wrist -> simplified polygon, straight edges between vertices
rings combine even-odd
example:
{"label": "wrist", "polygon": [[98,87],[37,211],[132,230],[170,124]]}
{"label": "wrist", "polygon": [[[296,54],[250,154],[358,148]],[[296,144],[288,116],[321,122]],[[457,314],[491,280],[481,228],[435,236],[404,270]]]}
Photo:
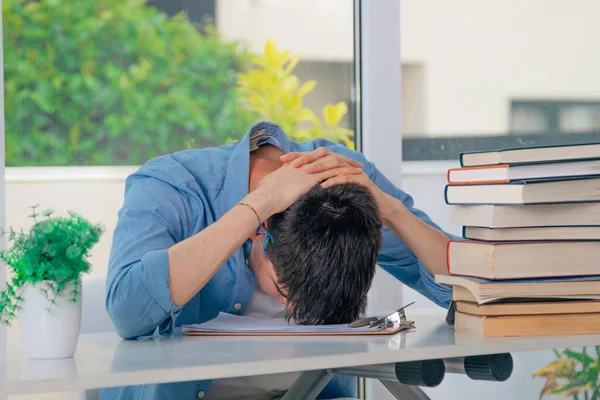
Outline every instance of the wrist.
{"label": "wrist", "polygon": [[273,201],[271,196],[262,193],[258,191],[253,191],[246,196],[242,201],[252,206],[254,210],[258,213],[261,222],[264,222],[274,214],[274,208],[272,207]]}

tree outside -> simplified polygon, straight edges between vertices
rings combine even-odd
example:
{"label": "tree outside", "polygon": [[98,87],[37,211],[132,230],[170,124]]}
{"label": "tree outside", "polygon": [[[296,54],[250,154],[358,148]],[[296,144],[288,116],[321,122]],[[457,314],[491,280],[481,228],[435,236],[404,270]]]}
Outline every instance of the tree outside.
{"label": "tree outside", "polygon": [[[252,56],[241,43],[222,39],[210,23],[200,27],[190,21],[184,13],[170,16],[147,4],[145,0],[91,0],[83,2],[69,2],[62,0],[3,0],[3,32],[5,80],[6,166],[119,165],[138,165],[153,157],[182,149],[216,146],[241,138],[249,127],[260,118],[288,125],[292,138],[305,139],[321,136],[351,145],[352,132],[337,126],[347,109],[343,103],[325,105],[323,112],[323,121],[302,107],[302,97],[311,91],[316,82],[301,84],[292,72],[299,59],[286,51],[279,52],[273,42],[266,43],[264,55]],[[282,93],[287,109],[273,112],[254,101],[266,93],[272,101],[273,93]],[[252,81],[257,77],[270,79],[266,82]]]}

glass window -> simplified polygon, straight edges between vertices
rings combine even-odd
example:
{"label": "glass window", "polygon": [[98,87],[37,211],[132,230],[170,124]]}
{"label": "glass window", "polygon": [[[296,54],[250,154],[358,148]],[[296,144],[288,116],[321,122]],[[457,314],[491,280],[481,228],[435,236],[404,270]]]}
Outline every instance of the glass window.
{"label": "glass window", "polygon": [[[151,0],[63,2],[57,1],[3,0],[7,166],[138,165],[153,157],[178,150],[220,145],[240,138],[254,121],[265,119],[282,124],[292,137],[299,140],[321,136],[352,146],[353,138],[352,91],[353,17],[352,1],[332,0],[325,7],[320,1],[236,1],[234,8],[230,1],[204,0],[190,1]],[[342,40],[334,40],[341,35],[348,35]]]}
{"label": "glass window", "polygon": [[434,160],[457,160],[461,152],[510,147],[600,142],[600,48],[590,40],[600,34],[600,28],[595,17],[600,11],[600,3],[591,1],[548,1],[542,2],[511,0],[444,2],[440,4],[417,0],[402,1],[401,30],[403,129],[403,161]]}

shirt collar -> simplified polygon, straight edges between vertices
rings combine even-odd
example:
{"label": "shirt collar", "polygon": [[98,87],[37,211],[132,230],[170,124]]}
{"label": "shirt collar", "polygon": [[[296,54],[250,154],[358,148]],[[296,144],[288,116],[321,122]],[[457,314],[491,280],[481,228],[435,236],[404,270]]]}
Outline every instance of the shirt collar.
{"label": "shirt collar", "polygon": [[263,137],[270,140],[267,141],[288,154],[291,150],[292,144],[280,126],[273,123],[263,121],[255,124],[249,129],[241,140],[235,146],[229,161],[225,178],[223,182],[223,186],[219,195],[222,200],[217,203],[221,206],[220,215],[222,215],[232,208],[243,198],[248,194],[249,176],[250,146],[250,139],[253,134],[262,130]]}

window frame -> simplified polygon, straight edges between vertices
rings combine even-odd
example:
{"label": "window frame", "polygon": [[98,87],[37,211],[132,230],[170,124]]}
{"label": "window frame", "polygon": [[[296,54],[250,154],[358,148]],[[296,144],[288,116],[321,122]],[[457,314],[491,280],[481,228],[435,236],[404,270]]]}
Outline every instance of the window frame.
{"label": "window frame", "polygon": [[[4,69],[3,65],[2,16],[2,0],[0,0],[0,228],[5,229],[6,214],[5,205],[6,205],[5,196],[5,151],[4,128]],[[6,365],[7,355],[7,331],[4,325],[0,324],[0,367]],[[4,264],[0,263],[0,287],[4,288],[6,276],[6,269]],[[4,238],[0,238],[0,250],[4,248]],[[7,372],[0,369],[0,376],[4,376]],[[0,400],[6,399],[4,395],[0,395]]]}
{"label": "window frame", "polygon": [[[355,77],[354,81],[355,129],[355,146],[384,174],[397,186],[401,188],[402,165],[401,93],[400,4],[399,0],[354,0],[354,33],[355,41],[354,63]],[[390,304],[402,304],[404,295],[402,285],[396,280],[387,279],[383,270],[378,269],[369,297],[368,313],[379,312]],[[375,396],[380,389],[373,386],[373,382],[360,378],[359,383],[359,397],[363,399]]]}

